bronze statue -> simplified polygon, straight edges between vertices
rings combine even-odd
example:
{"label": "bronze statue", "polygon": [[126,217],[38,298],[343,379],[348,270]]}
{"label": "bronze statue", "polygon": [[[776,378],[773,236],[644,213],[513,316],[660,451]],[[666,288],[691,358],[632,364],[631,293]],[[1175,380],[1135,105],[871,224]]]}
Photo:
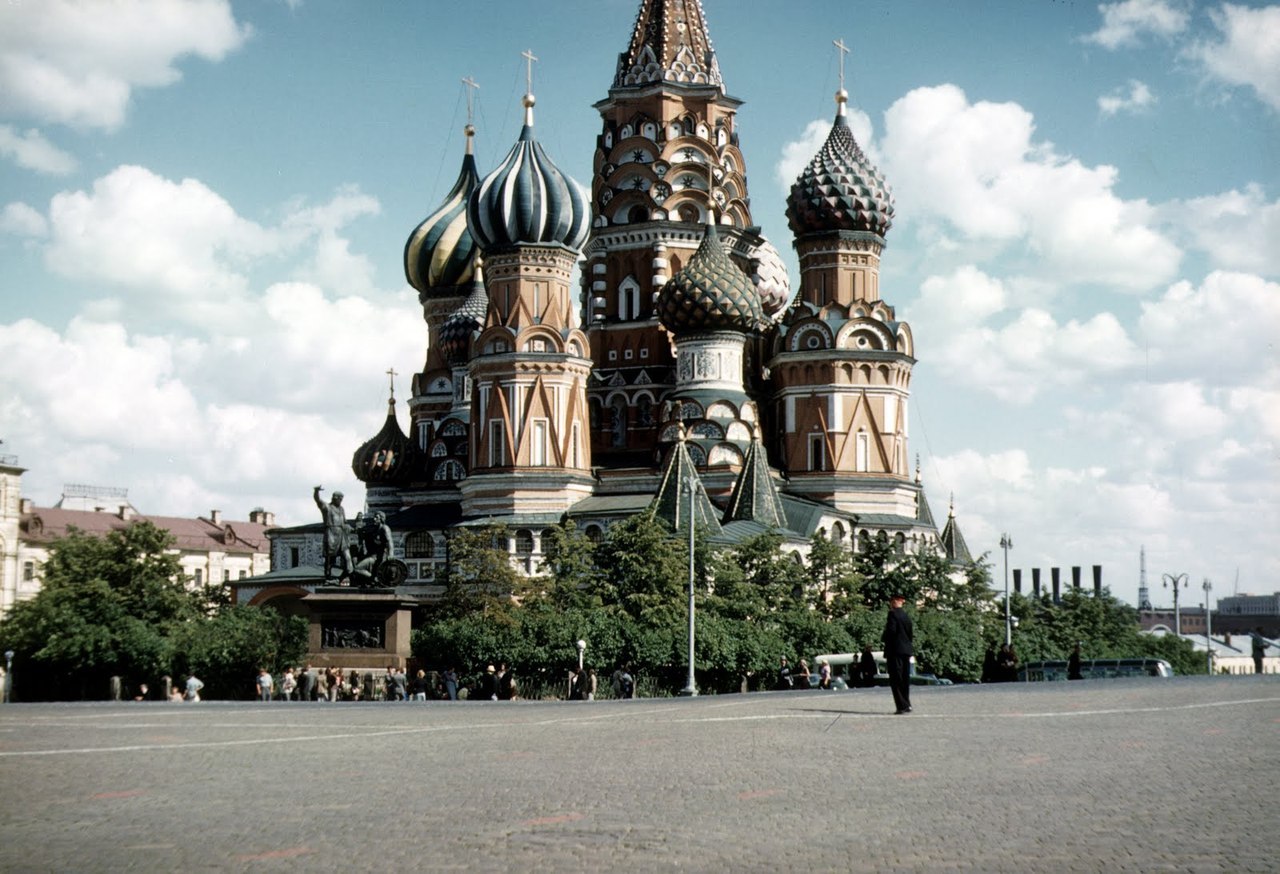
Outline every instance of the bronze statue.
{"label": "bronze statue", "polygon": [[350,537],[342,505],[343,493],[335,490],[328,505],[320,499],[321,485],[314,486],[313,498],[321,512],[325,528],[323,545],[325,558],[324,569],[325,580],[333,578],[333,568],[336,561],[341,563],[342,575],[349,575],[353,568],[350,546]]}

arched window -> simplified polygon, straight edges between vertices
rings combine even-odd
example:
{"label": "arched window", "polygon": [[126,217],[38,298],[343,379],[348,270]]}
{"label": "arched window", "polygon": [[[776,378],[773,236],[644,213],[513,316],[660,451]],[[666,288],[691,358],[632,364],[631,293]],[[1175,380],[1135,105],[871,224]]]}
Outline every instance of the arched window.
{"label": "arched window", "polygon": [[585,532],[587,539],[594,544],[598,544],[604,541],[604,532],[602,526],[595,524],[591,524],[586,527]]}
{"label": "arched window", "polygon": [[515,539],[515,550],[518,555],[525,556],[532,555],[534,548],[534,542],[532,533],[526,529],[521,529],[516,532]]}
{"label": "arched window", "polygon": [[643,223],[649,219],[649,212],[648,208],[642,205],[634,205],[628,210],[627,217],[627,224]]}
{"label": "arched window", "polygon": [[433,558],[435,554],[435,540],[429,531],[415,531],[407,535],[405,539],[405,558]]}

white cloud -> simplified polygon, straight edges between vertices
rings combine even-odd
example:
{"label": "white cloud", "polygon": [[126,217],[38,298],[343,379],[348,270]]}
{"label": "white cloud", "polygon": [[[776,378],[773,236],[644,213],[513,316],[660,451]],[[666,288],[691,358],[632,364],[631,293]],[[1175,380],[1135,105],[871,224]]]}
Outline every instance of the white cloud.
{"label": "white cloud", "polygon": [[1176,4],[1158,0],[1126,0],[1118,3],[1103,4],[1098,7],[1103,19],[1102,26],[1095,32],[1083,37],[1083,41],[1111,50],[1138,45],[1144,36],[1149,35],[1168,40],[1184,31],[1189,23],[1189,16]]}
{"label": "white cloud", "polygon": [[237,23],[227,0],[134,0],[128,3],[104,3],[91,0],[45,0],[39,3],[8,3],[0,8],[0,114],[88,128],[114,130],[123,123],[133,91],[141,87],[164,87],[182,77],[175,64],[190,54],[215,63],[243,44],[250,34],[249,27]]}
{"label": "white cloud", "polygon": [[1103,311],[1084,321],[1072,320],[1060,325],[1051,314],[1041,308],[1027,307],[997,326],[995,317],[1006,311],[1007,293],[1002,282],[968,264],[947,276],[931,276],[923,283],[919,300],[905,314],[920,348],[930,349],[930,358],[940,370],[971,388],[987,391],[1008,402],[1027,403],[1049,389],[1080,384],[1131,368],[1140,360],[1138,352],[1115,316]]}
{"label": "white cloud", "polygon": [[21,134],[9,125],[0,125],[0,155],[13,161],[20,167],[49,175],[64,175],[76,170],[77,162],[74,157],[50,143],[38,130],[30,129]]}
{"label": "white cloud", "polygon": [[1159,300],[1143,303],[1138,330],[1148,349],[1148,377],[1156,381],[1212,378],[1217,385],[1240,386],[1257,384],[1260,374],[1267,373],[1267,363],[1277,361],[1276,346],[1280,333],[1280,284],[1251,274],[1217,271],[1208,275],[1198,288],[1185,280],[1172,285]]}
{"label": "white cloud", "polygon": [[1043,277],[1070,277],[1073,281],[1103,283],[1118,290],[1143,291],[1174,278],[1182,252],[1150,224],[1155,213],[1144,200],[1122,200],[1114,192],[1118,171],[1107,165],[1089,168],[1077,160],[1056,155],[1051,144],[1034,142],[1034,117],[1016,103],[969,103],[963,91],[953,85],[915,89],[892,104],[886,115],[886,133],[882,146],[902,214],[947,221],[953,232],[973,241],[1025,246],[1023,271]]}
{"label": "white cloud", "polygon": [[1127,94],[1123,88],[1114,89],[1111,93],[1098,98],[1098,105],[1100,110],[1104,115],[1113,116],[1121,112],[1138,113],[1156,104],[1156,98],[1145,83],[1135,79],[1129,81]]}
{"label": "white cloud", "polygon": [[1244,86],[1253,89],[1260,100],[1274,110],[1280,110],[1280,6],[1273,5],[1260,8],[1251,8],[1225,3],[1220,9],[1211,11],[1210,16],[1219,33],[1220,39],[1213,41],[1200,41],[1189,47],[1188,54],[1202,64],[1206,73],[1212,78],[1231,86]]}
{"label": "white cloud", "polygon": [[26,237],[44,237],[48,232],[48,224],[45,218],[41,213],[25,203],[19,202],[10,202],[0,213],[0,232]]}
{"label": "white cloud", "polygon": [[1280,276],[1280,200],[1267,201],[1265,193],[1259,184],[1249,184],[1242,190],[1232,190],[1221,194],[1168,203],[1158,207],[1163,220],[1181,231],[1187,241],[1186,245],[1207,252],[1216,266],[1230,270],[1248,271],[1271,276]]}
{"label": "white cloud", "polygon": [[248,258],[272,251],[280,244],[267,230],[238,216],[228,202],[197,180],[187,179],[175,183],[140,167],[123,165],[95,182],[92,191],[63,192],[53,197],[49,212],[51,238],[44,257],[50,269],[68,277],[106,281],[125,290],[150,294],[171,310],[198,321],[240,317],[238,307],[248,287],[243,268]]}

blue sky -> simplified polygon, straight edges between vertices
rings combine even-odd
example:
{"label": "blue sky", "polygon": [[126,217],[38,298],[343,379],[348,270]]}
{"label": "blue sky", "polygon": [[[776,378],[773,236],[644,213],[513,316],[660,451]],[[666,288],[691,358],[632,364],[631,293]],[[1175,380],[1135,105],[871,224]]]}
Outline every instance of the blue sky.
{"label": "blue sky", "polygon": [[[755,218],[795,268],[783,203],[790,183],[825,138],[838,82],[837,37],[852,47],[846,71],[854,133],[894,186],[898,209],[882,265],[882,293],[914,327],[917,346],[910,433],[936,517],[945,519],[950,495],[972,551],[991,551],[1000,579],[999,533],[1012,535],[1011,568],[1103,564],[1105,581],[1120,598],[1136,599],[1140,545],[1158,604],[1161,572],[1187,572],[1196,588],[1209,577],[1220,594],[1280,590],[1280,559],[1271,545],[1280,526],[1280,122],[1280,6],[1140,0],[1113,3],[703,0],[728,93],[745,101],[738,122]],[[0,5],[0,447],[25,465],[24,494],[47,507],[69,482],[124,487],[142,512],[193,516],[217,508],[235,519],[262,505],[288,525],[313,519],[312,484],[363,495],[349,468],[351,452],[382,425],[388,367],[402,399],[425,356],[425,325],[400,263],[406,237],[446,194],[461,162],[465,75],[477,80],[477,158],[483,174],[501,159],[519,131],[525,49],[535,52],[536,135],[562,169],[589,185],[600,101],[629,38],[639,0],[444,3],[154,0],[107,4],[51,0]]]}

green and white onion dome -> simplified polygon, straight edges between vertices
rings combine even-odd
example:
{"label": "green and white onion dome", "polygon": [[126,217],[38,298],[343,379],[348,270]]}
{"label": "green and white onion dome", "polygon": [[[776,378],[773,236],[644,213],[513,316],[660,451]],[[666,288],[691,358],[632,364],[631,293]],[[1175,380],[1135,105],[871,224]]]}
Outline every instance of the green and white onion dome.
{"label": "green and white onion dome", "polygon": [[468,199],[480,182],[472,150],[473,127],[467,125],[467,149],[458,178],[442,204],[411,232],[404,250],[404,266],[407,282],[424,296],[449,296],[453,290],[470,282],[476,245],[468,226],[466,213]]}
{"label": "green and white onion dome", "polygon": [[751,280],[755,286],[763,313],[768,317],[776,320],[780,318],[791,298],[791,287],[786,264],[779,252],[770,241],[761,237],[760,242],[750,254],[753,264]]}
{"label": "green and white onion dome", "polygon": [[528,244],[560,244],[575,251],[580,250],[588,234],[590,217],[585,193],[577,182],[557,168],[534,137],[532,115],[533,95],[525,95],[525,123],[517,141],[500,165],[480,182],[468,201],[468,221],[471,233],[483,251],[498,251]]}
{"label": "green and white onion dome", "polygon": [[488,296],[484,285],[482,268],[477,258],[471,290],[465,301],[444,320],[438,335],[438,341],[443,358],[452,368],[467,363],[470,340],[483,327],[488,307]]}
{"label": "green and white onion dome", "polygon": [[857,143],[847,123],[845,112],[846,93],[841,89],[836,96],[838,109],[833,127],[824,145],[793,184],[787,203],[786,213],[790,228],[796,236],[835,231],[867,232],[883,237],[891,226],[894,209],[892,193],[882,174],[867,158]]}
{"label": "green and white onion dome", "polygon": [[761,329],[766,323],[759,296],[753,283],[732,260],[721,244],[715,224],[709,224],[700,246],[684,267],[663,286],[658,295],[657,310],[660,322],[675,336],[707,331],[732,331],[750,333]]}

